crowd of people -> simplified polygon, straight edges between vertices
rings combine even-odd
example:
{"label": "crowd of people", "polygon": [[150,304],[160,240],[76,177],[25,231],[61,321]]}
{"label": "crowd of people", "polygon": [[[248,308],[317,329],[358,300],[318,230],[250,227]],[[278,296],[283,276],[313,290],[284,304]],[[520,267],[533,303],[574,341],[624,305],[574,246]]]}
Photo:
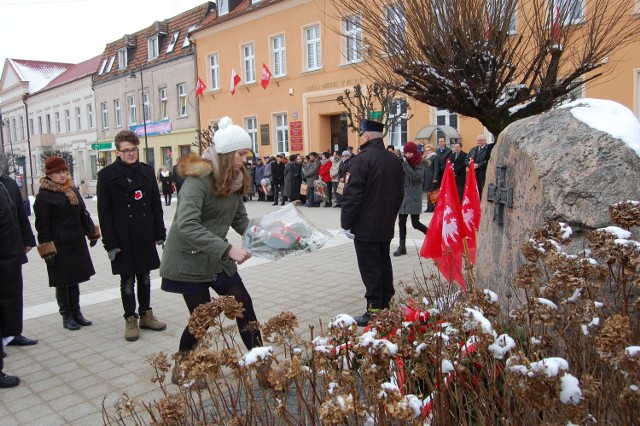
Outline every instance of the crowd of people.
{"label": "crowd of people", "polygon": [[[365,288],[366,312],[354,320],[364,327],[378,311],[388,308],[394,293],[390,248],[397,219],[399,228],[399,245],[393,256],[406,255],[406,224],[409,217],[414,228],[426,234],[427,226],[420,221],[424,193],[437,193],[448,160],[453,169],[461,198],[471,158],[474,162],[480,195],[483,189],[487,164],[491,151],[484,135],[477,136],[476,145],[467,155],[458,141],[451,150],[443,137],[438,140],[438,147],[407,142],[401,150],[383,144],[383,124],[362,119],[361,145],[356,155],[351,147],[344,151],[255,157],[249,162],[251,139],[245,130],[224,116],[214,136],[214,144],[199,155],[194,153],[181,158],[171,171],[164,165],[156,174],[151,167],[139,161],[139,138],[132,132],[124,129],[115,136],[116,161],[98,172],[97,207],[100,226],[95,225],[78,190],[73,186],[68,166],[62,158],[53,155],[45,161],[45,171],[34,205],[37,245],[16,182],[0,172],[0,317],[1,345],[35,345],[38,341],[22,336],[22,264],[27,261],[26,255],[35,245],[46,264],[50,287],[54,289],[64,329],[75,331],[93,324],[80,311],[80,285],[95,274],[89,249],[101,239],[114,275],[119,275],[126,341],[137,341],[141,329],[164,330],[167,325],[155,316],[151,306],[150,270],[160,269],[163,290],[181,295],[190,313],[210,299],[210,288],[219,295],[233,296],[244,305],[244,315],[236,320],[243,343],[249,349],[262,344],[260,332],[248,326],[257,319],[251,298],[236,268],[252,256],[250,251],[230,244],[225,236],[232,229],[242,235],[250,222],[243,202],[254,199],[278,205],[298,201],[307,207],[341,207],[341,225],[346,235],[353,240],[359,268]],[[179,192],[179,201],[168,237],[164,225],[161,192],[166,206],[170,206],[173,192]],[[180,339],[176,359],[195,348],[198,342],[186,326]],[[2,373],[3,361],[0,355],[0,388],[17,387],[19,378]],[[433,211],[436,198],[428,197],[427,211]],[[178,369],[174,368],[172,382],[180,383]],[[161,262],[157,249],[160,244],[164,249]]]}

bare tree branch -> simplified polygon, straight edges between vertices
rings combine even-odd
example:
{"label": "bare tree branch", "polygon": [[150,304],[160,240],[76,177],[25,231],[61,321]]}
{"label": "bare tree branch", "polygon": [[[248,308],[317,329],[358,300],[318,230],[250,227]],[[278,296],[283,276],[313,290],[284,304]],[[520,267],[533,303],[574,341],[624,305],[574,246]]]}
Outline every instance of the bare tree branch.
{"label": "bare tree branch", "polygon": [[[495,136],[513,121],[546,111],[565,99],[573,90],[612,71],[614,64],[609,57],[620,49],[635,41],[640,30],[640,20],[633,19],[630,0],[429,0],[333,0],[336,22],[347,16],[361,15],[362,36],[360,40],[363,57],[358,69],[372,81],[432,106],[477,119]],[[335,28],[345,37],[358,38],[341,28]]]}

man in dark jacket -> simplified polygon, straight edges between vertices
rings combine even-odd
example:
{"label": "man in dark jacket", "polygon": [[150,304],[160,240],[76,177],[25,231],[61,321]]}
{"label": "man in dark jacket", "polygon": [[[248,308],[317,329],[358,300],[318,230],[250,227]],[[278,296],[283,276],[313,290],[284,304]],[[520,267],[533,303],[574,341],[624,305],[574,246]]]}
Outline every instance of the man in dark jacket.
{"label": "man in dark jacket", "polygon": [[[272,186],[274,201],[273,205],[278,205],[279,194],[281,194],[284,183],[284,171],[285,167],[284,158],[284,154],[278,154],[275,161],[271,163]],[[281,204],[284,205],[284,197]]]}
{"label": "man in dark jacket", "polygon": [[178,171],[178,167],[180,162],[180,158],[178,158],[177,163],[173,166],[172,171],[173,169],[173,180],[175,184],[177,194],[180,191],[184,178],[180,175]]}
{"label": "man in dark jacket", "polygon": [[19,345],[23,346],[36,344],[37,340],[29,339],[21,335],[23,324],[23,295],[22,264],[27,262],[26,253],[36,245],[35,238],[23,206],[22,198],[16,182],[0,171],[0,333],[0,388],[7,388],[17,386],[20,382],[17,376],[9,376],[2,372],[3,368],[3,339],[10,338],[9,345]]}
{"label": "man in dark jacket", "polygon": [[453,150],[449,157],[449,159],[453,167],[456,183],[457,188],[460,201],[462,202],[462,200],[466,179],[466,167],[465,163],[466,161],[467,153],[462,151],[462,144],[459,142],[455,142]]}
{"label": "man in dark jacket", "polygon": [[436,153],[438,157],[439,163],[439,171],[438,182],[442,182],[444,172],[447,159],[453,151],[446,145],[446,138],[440,137],[438,140],[438,146],[436,149]]}
{"label": "man in dark jacket", "polygon": [[383,124],[362,119],[362,143],[360,153],[351,159],[345,179],[345,187],[342,199],[341,226],[354,236],[354,242],[360,273],[366,289],[367,310],[364,315],[354,318],[359,326],[367,326],[372,315],[388,307],[391,299],[395,293],[393,282],[393,274],[390,256],[390,244],[394,234],[395,221],[402,203],[404,175],[401,162],[386,151],[382,138]]}
{"label": "man in dark jacket", "polygon": [[[126,323],[125,339],[129,341],[137,340],[140,328],[148,328],[154,330],[165,330],[166,324],[154,317],[150,304],[150,271],[159,268],[160,261],[155,245],[162,245],[166,237],[159,191],[154,171],[151,167],[138,161],[138,150],[139,140],[135,133],[124,129],[118,133],[115,138],[117,161],[99,172],[97,185],[98,211],[104,246],[111,262],[113,275],[119,274],[121,279],[121,295]],[[136,311],[136,297],[134,291],[134,283],[137,279],[138,315]]]}
{"label": "man in dark jacket", "polygon": [[468,166],[471,159],[474,159],[474,167],[476,175],[478,190],[481,200],[483,188],[485,183],[486,171],[491,152],[491,147],[487,143],[486,136],[482,135],[482,134],[477,136],[476,140],[477,146],[472,148],[469,153],[466,160],[466,165]]}

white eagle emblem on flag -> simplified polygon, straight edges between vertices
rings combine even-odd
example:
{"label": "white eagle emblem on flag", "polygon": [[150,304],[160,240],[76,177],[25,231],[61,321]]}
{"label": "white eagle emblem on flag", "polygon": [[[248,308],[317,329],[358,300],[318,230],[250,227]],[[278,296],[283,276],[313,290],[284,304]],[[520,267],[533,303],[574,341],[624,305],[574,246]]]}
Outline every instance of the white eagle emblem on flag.
{"label": "white eagle emblem on flag", "polygon": [[458,229],[458,225],[457,220],[453,214],[453,211],[449,205],[447,205],[444,212],[443,217],[442,237],[444,246],[445,245],[451,248],[450,239],[452,243],[457,242],[459,234]]}

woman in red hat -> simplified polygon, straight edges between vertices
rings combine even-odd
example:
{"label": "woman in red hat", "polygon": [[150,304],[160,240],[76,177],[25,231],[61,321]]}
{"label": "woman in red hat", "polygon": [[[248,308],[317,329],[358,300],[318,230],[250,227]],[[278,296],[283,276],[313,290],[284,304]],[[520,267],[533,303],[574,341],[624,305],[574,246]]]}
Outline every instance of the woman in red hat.
{"label": "woman in red hat", "polygon": [[61,157],[51,156],[45,162],[45,177],[40,179],[40,188],[34,204],[35,224],[38,235],[38,253],[46,261],[50,287],[56,287],[56,298],[63,321],[63,328],[76,331],[82,326],[89,326],[93,323],[81,314],[79,299],[80,295],[79,283],[89,280],[95,272],[85,238],[91,240],[91,246],[95,245],[100,237],[99,227],[94,224],[78,191],[73,185],[69,176],[67,164]]}

